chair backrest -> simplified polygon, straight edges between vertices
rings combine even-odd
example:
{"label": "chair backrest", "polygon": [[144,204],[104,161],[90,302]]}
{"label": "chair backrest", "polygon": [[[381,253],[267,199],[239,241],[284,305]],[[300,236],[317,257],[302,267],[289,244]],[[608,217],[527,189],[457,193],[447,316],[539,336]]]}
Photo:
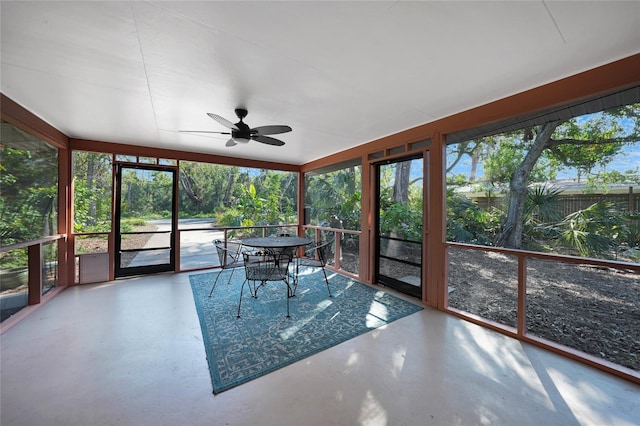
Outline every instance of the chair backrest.
{"label": "chair backrest", "polygon": [[236,242],[230,241],[225,242],[221,240],[214,240],[213,243],[216,249],[220,263],[220,265],[223,269],[232,264],[238,261],[241,244]]}
{"label": "chair backrest", "polygon": [[246,276],[247,280],[266,281],[279,281],[288,278],[288,268],[291,260],[291,256],[284,253],[262,252],[242,252],[243,256]]}
{"label": "chair backrest", "polygon": [[[297,246],[294,246],[290,247],[285,247],[276,251],[276,253],[288,254],[289,256],[293,258],[296,254],[297,250]],[[281,233],[276,236],[280,237],[291,237],[291,234],[285,233]]]}
{"label": "chair backrest", "polygon": [[330,247],[334,240],[330,240],[330,241],[318,243],[313,249],[316,257],[323,267],[325,266],[329,255],[329,251]]}
{"label": "chair backrest", "polygon": [[331,240],[320,245],[316,248],[317,254],[319,259],[323,266],[325,266],[327,262],[329,256],[331,245],[333,244],[333,240]]}

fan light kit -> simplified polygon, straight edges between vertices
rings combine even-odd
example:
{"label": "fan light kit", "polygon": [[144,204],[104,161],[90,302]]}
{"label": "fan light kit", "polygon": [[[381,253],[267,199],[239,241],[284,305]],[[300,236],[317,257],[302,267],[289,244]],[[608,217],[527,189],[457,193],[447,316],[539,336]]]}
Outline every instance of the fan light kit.
{"label": "fan light kit", "polygon": [[284,125],[270,125],[251,128],[242,120],[247,116],[248,112],[245,108],[238,108],[234,110],[240,121],[234,124],[221,116],[211,113],[206,114],[220,124],[231,130],[230,132],[202,131],[180,131],[190,133],[212,133],[230,135],[231,137],[226,143],[227,147],[248,143],[252,140],[265,144],[276,146],[282,146],[286,143],[280,140],[266,135],[280,134],[292,131],[291,127]]}

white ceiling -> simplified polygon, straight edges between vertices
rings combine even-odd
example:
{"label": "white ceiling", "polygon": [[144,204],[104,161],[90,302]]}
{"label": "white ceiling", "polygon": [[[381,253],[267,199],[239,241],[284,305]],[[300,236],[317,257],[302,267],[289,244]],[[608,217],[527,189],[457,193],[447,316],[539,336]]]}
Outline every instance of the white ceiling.
{"label": "white ceiling", "polygon": [[[523,2],[430,2],[380,1],[328,2],[324,1],[192,2],[139,1],[121,2],[22,2],[2,1],[0,5],[1,23],[1,91],[70,137],[301,164],[640,52],[640,2],[527,1]],[[234,109],[242,105],[250,111],[245,121],[251,126],[287,123],[294,131],[276,136],[287,143],[283,148],[254,143],[225,148],[226,136],[181,133],[177,130],[226,130],[205,114],[210,111],[236,123]]]}

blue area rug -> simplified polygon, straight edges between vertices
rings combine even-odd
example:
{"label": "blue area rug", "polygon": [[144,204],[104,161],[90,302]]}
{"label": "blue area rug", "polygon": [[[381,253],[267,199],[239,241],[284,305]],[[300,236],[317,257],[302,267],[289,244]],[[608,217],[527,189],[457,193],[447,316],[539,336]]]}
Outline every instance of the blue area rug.
{"label": "blue area rug", "polygon": [[217,272],[190,275],[189,277],[200,322],[214,393],[219,393],[295,362],[366,332],[423,309],[419,306],[357,281],[338,274],[330,274],[330,284],[333,297],[329,298],[321,269],[306,268],[301,270],[296,296],[290,299],[290,318],[286,318],[286,285],[282,282],[270,282],[259,290],[257,299],[251,298],[246,285],[242,303],[241,318],[236,318],[240,288],[244,279],[244,269],[236,270],[230,285],[225,284],[231,271],[223,271],[212,297],[207,297]]}

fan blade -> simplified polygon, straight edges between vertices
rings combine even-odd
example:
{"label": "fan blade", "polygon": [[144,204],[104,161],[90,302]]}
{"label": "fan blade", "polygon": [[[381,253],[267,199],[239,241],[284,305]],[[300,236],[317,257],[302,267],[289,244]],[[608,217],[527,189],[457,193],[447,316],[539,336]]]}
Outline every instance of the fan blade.
{"label": "fan blade", "polygon": [[282,141],[268,136],[256,135],[252,135],[252,140],[266,144],[277,146],[283,146],[285,143]]}
{"label": "fan blade", "polygon": [[226,143],[225,146],[227,147],[231,147],[237,145],[237,143],[232,139],[234,138],[230,138]]}
{"label": "fan blade", "polygon": [[239,130],[237,126],[233,123],[222,117],[218,115],[210,113],[207,113],[207,115],[216,121],[220,124],[230,129],[235,130]]}
{"label": "fan blade", "polygon": [[180,130],[177,132],[182,133],[207,133],[216,134],[229,135],[232,133],[228,132],[221,132],[209,131],[191,130]]}
{"label": "fan blade", "polygon": [[288,132],[293,131],[291,127],[284,125],[268,125],[266,126],[261,126],[251,129],[251,132],[254,133],[254,132],[258,135],[266,135],[279,134]]}

